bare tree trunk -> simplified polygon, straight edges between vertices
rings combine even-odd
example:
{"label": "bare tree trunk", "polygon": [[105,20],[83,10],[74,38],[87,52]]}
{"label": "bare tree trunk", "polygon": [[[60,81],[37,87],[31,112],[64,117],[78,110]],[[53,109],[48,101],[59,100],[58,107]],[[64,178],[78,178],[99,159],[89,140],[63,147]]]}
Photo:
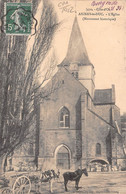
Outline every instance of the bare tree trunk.
{"label": "bare tree trunk", "polygon": [[7,154],[5,154],[1,156],[0,159],[0,175],[2,175],[5,171],[6,166]]}
{"label": "bare tree trunk", "polygon": [[[59,25],[55,11],[53,5],[50,0],[32,0],[34,9],[33,10],[35,15],[39,4],[42,8],[41,16],[38,23],[37,32],[34,38],[33,45],[30,51],[26,51],[30,42],[27,37],[23,36],[7,36],[4,34],[0,34],[0,87],[0,151],[0,171],[5,170],[5,165],[6,157],[16,149],[20,145],[24,142],[34,137],[34,135],[29,132],[34,131],[33,123],[35,123],[36,118],[36,141],[38,145],[36,146],[35,159],[37,166],[37,160],[39,151],[38,147],[39,143],[39,117],[36,116],[38,110],[34,110],[34,100],[37,100],[38,105],[43,99],[46,99],[55,89],[54,84],[52,84],[52,87],[49,92],[44,91],[43,85],[51,76],[55,66],[50,65],[47,69],[47,71],[40,82],[36,83],[39,79],[39,70],[41,67],[41,65],[45,66],[44,61],[51,48],[51,46],[54,36],[55,32]],[[0,4],[2,12],[0,12],[0,16],[4,14],[3,12],[4,2],[8,2],[8,0],[3,0]],[[24,2],[24,0],[19,0],[19,2]],[[12,0],[15,2],[17,0]],[[6,155],[2,155],[5,153]]]}

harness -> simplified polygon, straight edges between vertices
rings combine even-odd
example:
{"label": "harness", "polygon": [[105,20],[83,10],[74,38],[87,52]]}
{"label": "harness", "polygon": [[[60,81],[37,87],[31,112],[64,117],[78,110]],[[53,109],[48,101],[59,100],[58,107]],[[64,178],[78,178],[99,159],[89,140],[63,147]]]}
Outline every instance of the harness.
{"label": "harness", "polygon": [[82,175],[78,175],[74,178],[72,179],[75,180],[80,176]]}
{"label": "harness", "polygon": [[47,182],[51,180],[52,178],[56,179],[54,178],[59,178],[60,173],[59,170],[57,175],[54,170],[47,170],[49,171],[42,172],[40,179],[41,179],[41,182]]}
{"label": "harness", "polygon": [[77,175],[78,176],[72,179],[75,180],[81,175]]}
{"label": "harness", "polygon": [[50,176],[44,172],[43,171],[40,179],[41,179],[41,182],[47,182],[51,180],[51,176]]}

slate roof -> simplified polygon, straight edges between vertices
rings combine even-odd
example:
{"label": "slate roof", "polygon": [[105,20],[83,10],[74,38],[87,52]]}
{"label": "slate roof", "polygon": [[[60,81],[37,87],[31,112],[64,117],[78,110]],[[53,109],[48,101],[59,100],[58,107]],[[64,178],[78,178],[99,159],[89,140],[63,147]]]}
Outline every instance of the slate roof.
{"label": "slate roof", "polygon": [[95,105],[106,104],[113,104],[114,103],[112,99],[112,89],[96,89],[94,95],[94,103]]}
{"label": "slate roof", "polygon": [[80,65],[92,65],[89,59],[86,49],[82,36],[80,29],[78,24],[77,17],[75,17],[74,22],[73,24],[71,33],[68,47],[67,53],[65,58],[60,65],[67,66],[69,66],[70,63],[78,63]]}

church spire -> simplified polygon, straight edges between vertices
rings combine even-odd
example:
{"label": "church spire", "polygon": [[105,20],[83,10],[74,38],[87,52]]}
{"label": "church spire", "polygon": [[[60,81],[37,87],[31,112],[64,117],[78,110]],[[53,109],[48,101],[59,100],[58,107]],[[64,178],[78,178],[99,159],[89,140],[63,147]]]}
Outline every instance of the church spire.
{"label": "church spire", "polygon": [[68,66],[72,63],[77,63],[79,65],[88,65],[92,64],[90,63],[86,49],[82,36],[79,26],[76,15],[74,21],[72,28],[72,31],[70,37],[67,53],[65,58],[61,64],[61,65]]}

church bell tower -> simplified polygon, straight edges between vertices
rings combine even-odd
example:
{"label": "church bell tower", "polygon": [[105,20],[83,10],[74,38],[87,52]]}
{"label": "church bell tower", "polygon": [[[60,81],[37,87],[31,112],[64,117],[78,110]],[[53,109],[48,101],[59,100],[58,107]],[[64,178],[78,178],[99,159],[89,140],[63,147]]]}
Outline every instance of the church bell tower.
{"label": "church bell tower", "polygon": [[75,17],[73,24],[71,33],[69,41],[67,53],[65,58],[60,65],[62,65],[68,69],[76,79],[80,81],[88,90],[89,93],[92,98],[94,97],[94,91],[95,87],[94,78],[95,74],[94,67],[91,63],[88,56],[84,42],[82,36],[78,22],[77,17]]}

